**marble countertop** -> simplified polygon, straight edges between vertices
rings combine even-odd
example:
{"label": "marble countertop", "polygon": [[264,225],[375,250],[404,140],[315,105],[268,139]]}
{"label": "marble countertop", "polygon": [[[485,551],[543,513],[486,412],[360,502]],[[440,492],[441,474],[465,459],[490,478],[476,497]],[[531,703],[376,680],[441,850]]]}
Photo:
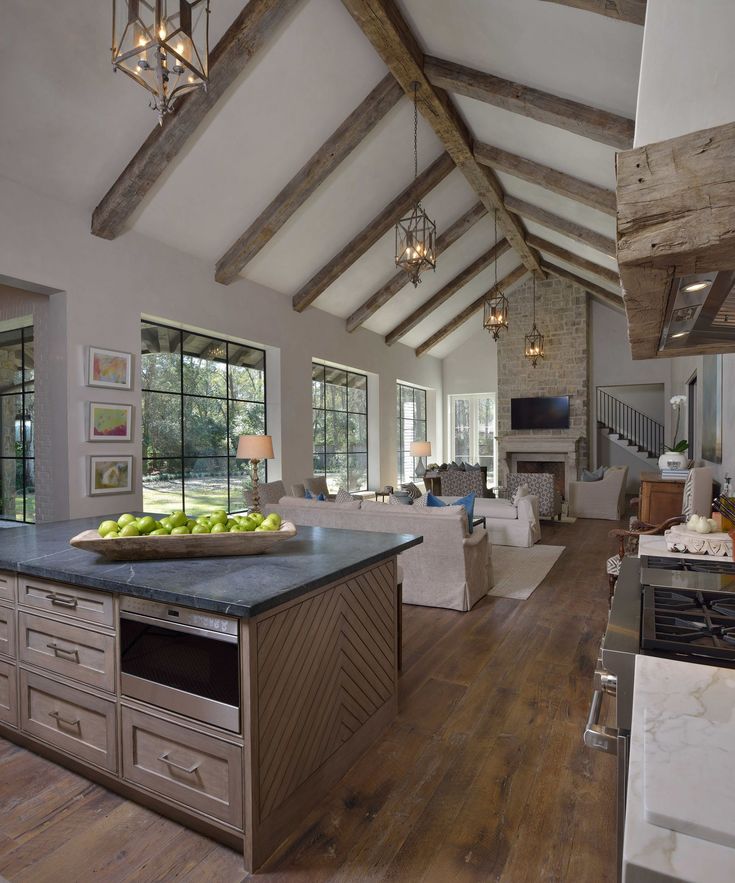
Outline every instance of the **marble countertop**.
{"label": "marble countertop", "polygon": [[[735,878],[735,849],[721,844],[657,826],[646,820],[644,798],[644,752],[659,751],[655,736],[664,728],[669,732],[672,718],[685,716],[735,726],[735,670],[675,660],[639,655],[636,662],[623,862],[623,883],[660,883],[664,881],[685,881],[689,883],[731,883]],[[668,775],[676,777],[679,787],[683,776],[690,781],[691,801],[717,799],[700,791],[701,766],[713,760],[708,751],[701,750],[701,763],[676,764],[676,752],[665,758]],[[735,739],[730,757],[735,764]],[[723,804],[723,812],[730,811]]]}
{"label": "marble countertop", "polygon": [[666,547],[666,542],[664,536],[660,535],[651,535],[647,536],[640,536],[638,556],[646,555],[662,557],[669,557],[678,559],[682,558],[696,560],[704,560],[709,561],[716,560],[732,561],[732,559],[724,557],[691,553],[671,552]]}
{"label": "marble countertop", "polygon": [[103,518],[96,517],[36,525],[22,530],[0,531],[0,569],[111,592],[136,596],[247,618],[251,617],[423,542],[420,536],[299,526],[297,534],[263,555],[230,557],[129,562],[110,561],[97,555],[69,546],[69,539],[83,530],[95,529]]}

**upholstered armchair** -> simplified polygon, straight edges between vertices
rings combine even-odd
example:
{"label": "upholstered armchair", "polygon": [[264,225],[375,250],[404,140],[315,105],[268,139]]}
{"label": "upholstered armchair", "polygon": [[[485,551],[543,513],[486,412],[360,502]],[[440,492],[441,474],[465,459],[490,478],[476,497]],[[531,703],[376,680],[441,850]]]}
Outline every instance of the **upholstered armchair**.
{"label": "upholstered armchair", "polygon": [[304,479],[304,488],[309,491],[312,495],[317,496],[322,493],[325,499],[334,499],[334,495],[330,493],[328,489],[326,476],[321,475]]}
{"label": "upholstered armchair", "polygon": [[608,467],[601,479],[597,481],[573,481],[569,483],[569,514],[574,517],[609,520],[618,520],[623,517],[625,510],[625,494],[628,472],[628,467]]}
{"label": "upholstered armchair", "polygon": [[471,492],[475,492],[477,497],[483,497],[487,495],[486,480],[486,470],[474,469],[466,470],[452,469],[441,473],[441,496],[449,496],[462,497]]}
{"label": "upholstered armchair", "polygon": [[557,517],[561,520],[562,505],[561,496],[556,487],[554,477],[551,473],[509,473],[507,484],[507,497],[512,500],[513,496],[521,485],[526,485],[530,494],[537,496],[540,517],[552,518]]}
{"label": "upholstered armchair", "polygon": [[683,498],[683,511],[681,516],[677,516],[657,525],[641,522],[635,517],[631,518],[628,529],[613,529],[609,535],[618,541],[618,553],[608,559],[606,567],[611,598],[613,593],[624,557],[638,555],[639,536],[650,535],[661,535],[673,525],[686,522],[694,514],[710,516],[712,506],[713,484],[712,470],[708,467],[697,467],[690,470],[685,483]]}
{"label": "upholstered armchair", "polygon": [[[259,484],[259,495],[261,506],[268,504],[276,504],[280,499],[286,495],[286,489],[282,480]],[[253,506],[252,493],[249,489],[244,492],[245,507],[249,508]]]}

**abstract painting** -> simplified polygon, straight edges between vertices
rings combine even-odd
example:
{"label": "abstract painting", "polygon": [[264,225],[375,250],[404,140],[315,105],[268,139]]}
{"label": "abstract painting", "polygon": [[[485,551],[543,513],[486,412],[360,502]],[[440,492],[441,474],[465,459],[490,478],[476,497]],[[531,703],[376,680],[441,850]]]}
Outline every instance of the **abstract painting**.
{"label": "abstract painting", "polygon": [[108,388],[131,389],[131,367],[132,358],[131,354],[106,350],[93,347],[89,347],[88,385]]}
{"label": "abstract painting", "polygon": [[114,457],[92,456],[90,460],[90,495],[132,493],[133,456]]}
{"label": "abstract painting", "polygon": [[701,453],[702,459],[714,463],[722,463],[722,428],[723,358],[721,354],[703,356],[702,384],[702,448]]}
{"label": "abstract painting", "polygon": [[131,441],[132,405],[123,405],[89,402],[89,441]]}

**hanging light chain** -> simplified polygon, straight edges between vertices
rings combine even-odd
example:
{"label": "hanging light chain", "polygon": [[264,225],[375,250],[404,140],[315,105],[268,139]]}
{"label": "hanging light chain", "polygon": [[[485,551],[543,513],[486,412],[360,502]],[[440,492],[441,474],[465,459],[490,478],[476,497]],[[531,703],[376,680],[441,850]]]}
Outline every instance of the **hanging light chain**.
{"label": "hanging light chain", "polygon": [[414,81],[413,85],[414,91],[414,180],[416,180],[418,176],[418,153],[417,142],[418,120],[417,102],[418,82]]}

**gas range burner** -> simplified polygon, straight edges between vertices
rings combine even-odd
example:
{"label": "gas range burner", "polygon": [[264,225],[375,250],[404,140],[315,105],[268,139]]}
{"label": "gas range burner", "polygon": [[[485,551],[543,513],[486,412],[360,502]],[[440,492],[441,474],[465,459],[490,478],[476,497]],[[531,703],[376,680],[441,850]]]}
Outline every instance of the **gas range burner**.
{"label": "gas range burner", "polygon": [[671,653],[681,656],[695,657],[699,661],[709,660],[721,665],[735,667],[735,598],[729,594],[718,595],[679,588],[674,589],[644,586],[641,637],[641,645],[644,650]]}
{"label": "gas range burner", "polygon": [[641,556],[641,584],[671,590],[675,592],[696,590],[707,593],[735,593],[735,562],[724,559],[691,559],[656,556]]}
{"label": "gas range burner", "polygon": [[728,574],[735,574],[735,562],[727,559],[698,559],[655,556],[645,556],[645,567],[660,570],[697,573]]}

